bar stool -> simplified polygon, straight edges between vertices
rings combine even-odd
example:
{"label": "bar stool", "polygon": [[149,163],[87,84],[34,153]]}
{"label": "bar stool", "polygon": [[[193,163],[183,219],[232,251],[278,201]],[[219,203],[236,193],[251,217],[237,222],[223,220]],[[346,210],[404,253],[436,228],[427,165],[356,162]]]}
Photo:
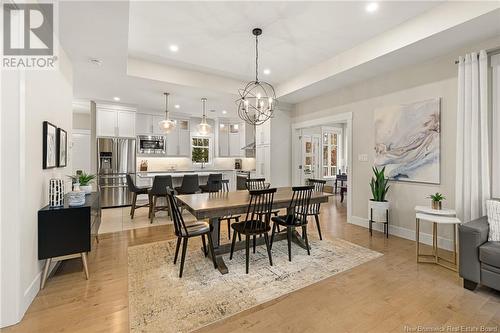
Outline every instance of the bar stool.
{"label": "bar stool", "polygon": [[[209,174],[208,178],[207,183],[206,185],[200,185],[199,187],[203,194],[204,193],[211,192],[211,190],[210,185],[217,181],[223,180],[222,179],[222,174]],[[218,190],[219,189],[215,190],[218,191]]]}
{"label": "bar stool", "polygon": [[156,212],[161,211],[167,211],[171,217],[168,201],[165,206],[156,206],[158,197],[167,198],[167,189],[168,187],[172,188],[172,176],[168,175],[163,176],[155,176],[153,181],[153,185],[151,189],[148,193],[149,194],[150,210],[149,216],[150,218],[150,223],[153,223],[154,218]]}
{"label": "bar stool", "polygon": [[179,194],[194,194],[199,191],[200,185],[199,187],[199,183],[198,174],[194,174],[190,175],[184,175],[183,178],[182,183],[180,187],[175,187],[176,192]]}
{"label": "bar stool", "polygon": [[130,215],[133,220],[134,217],[135,209],[145,207],[150,207],[150,203],[148,200],[148,203],[143,205],[137,205],[137,196],[140,195],[144,194],[148,194],[149,188],[150,187],[137,187],[132,179],[131,175],[127,173],[126,177],[127,185],[130,192],[133,193],[133,197],[131,207]]}

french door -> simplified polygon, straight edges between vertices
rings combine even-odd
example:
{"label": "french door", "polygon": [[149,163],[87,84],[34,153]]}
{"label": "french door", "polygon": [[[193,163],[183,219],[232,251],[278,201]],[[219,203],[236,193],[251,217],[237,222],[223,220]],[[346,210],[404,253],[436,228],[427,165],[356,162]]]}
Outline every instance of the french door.
{"label": "french door", "polygon": [[303,185],[309,178],[320,178],[320,135],[302,135],[300,140],[302,149],[301,157],[302,172],[300,173],[301,177],[300,181]]}

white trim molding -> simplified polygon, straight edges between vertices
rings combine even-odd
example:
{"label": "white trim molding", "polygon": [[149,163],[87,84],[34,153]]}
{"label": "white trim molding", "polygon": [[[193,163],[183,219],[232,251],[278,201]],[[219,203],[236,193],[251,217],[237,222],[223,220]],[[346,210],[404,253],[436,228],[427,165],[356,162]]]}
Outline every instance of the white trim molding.
{"label": "white trim molding", "polygon": [[[404,238],[410,240],[415,241],[416,237],[415,230],[401,227],[399,226],[389,224],[389,237],[394,236]],[[453,251],[453,240],[439,236],[438,237],[438,247],[446,250]],[[352,216],[348,223],[363,227],[369,229],[369,224],[368,219],[356,216]],[[432,246],[432,235],[427,233],[420,232],[420,242],[428,245]],[[383,227],[381,223],[373,223],[372,228],[378,231],[383,232]]]}

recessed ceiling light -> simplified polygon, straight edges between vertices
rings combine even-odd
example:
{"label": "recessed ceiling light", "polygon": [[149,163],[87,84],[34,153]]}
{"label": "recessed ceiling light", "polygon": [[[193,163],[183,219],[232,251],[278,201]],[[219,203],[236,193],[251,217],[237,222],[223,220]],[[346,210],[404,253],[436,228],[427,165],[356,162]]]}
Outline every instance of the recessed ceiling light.
{"label": "recessed ceiling light", "polygon": [[177,52],[179,49],[178,45],[172,44],[169,46],[169,50],[172,52]]}
{"label": "recessed ceiling light", "polygon": [[179,104],[175,104],[174,107],[174,108],[179,109],[180,107],[180,105]]}
{"label": "recessed ceiling light", "polygon": [[118,97],[113,97],[113,100],[116,101],[120,101],[120,98]]}
{"label": "recessed ceiling light", "polygon": [[217,111],[213,109],[212,109],[208,111],[211,112],[213,113]]}
{"label": "recessed ceiling light", "polygon": [[271,72],[271,70],[267,68],[263,70],[263,72],[265,75],[269,75]]}
{"label": "recessed ceiling light", "polygon": [[377,2],[371,2],[366,5],[365,10],[370,13],[372,13],[378,10],[379,6]]}
{"label": "recessed ceiling light", "polygon": [[222,110],[222,114],[226,114],[228,112],[226,110]]}

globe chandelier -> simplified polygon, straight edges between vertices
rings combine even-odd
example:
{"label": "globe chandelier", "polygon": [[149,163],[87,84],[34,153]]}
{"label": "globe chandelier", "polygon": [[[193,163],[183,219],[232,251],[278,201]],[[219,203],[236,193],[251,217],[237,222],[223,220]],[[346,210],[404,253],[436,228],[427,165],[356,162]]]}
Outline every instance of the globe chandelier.
{"label": "globe chandelier", "polygon": [[272,85],[264,81],[260,81],[258,77],[259,71],[258,63],[259,59],[258,46],[258,38],[262,33],[262,29],[256,28],[251,31],[255,37],[255,48],[256,52],[255,63],[255,80],[248,83],[247,84],[244,89],[239,89],[238,92],[240,97],[236,102],[238,106],[238,116],[247,123],[254,126],[263,124],[272,117],[278,101],[277,102],[275,91]]}
{"label": "globe chandelier", "polygon": [[160,130],[167,134],[173,130],[174,130],[176,126],[176,122],[172,120],[169,118],[168,103],[168,98],[169,94],[170,93],[166,92],[164,93],[165,97],[165,119],[159,122],[159,126]]}
{"label": "globe chandelier", "polygon": [[210,126],[207,122],[206,113],[206,103],[207,99],[205,98],[203,98],[201,99],[202,103],[202,118],[201,123],[197,125],[197,130],[200,135],[205,136],[210,134],[211,132],[211,124]]}

